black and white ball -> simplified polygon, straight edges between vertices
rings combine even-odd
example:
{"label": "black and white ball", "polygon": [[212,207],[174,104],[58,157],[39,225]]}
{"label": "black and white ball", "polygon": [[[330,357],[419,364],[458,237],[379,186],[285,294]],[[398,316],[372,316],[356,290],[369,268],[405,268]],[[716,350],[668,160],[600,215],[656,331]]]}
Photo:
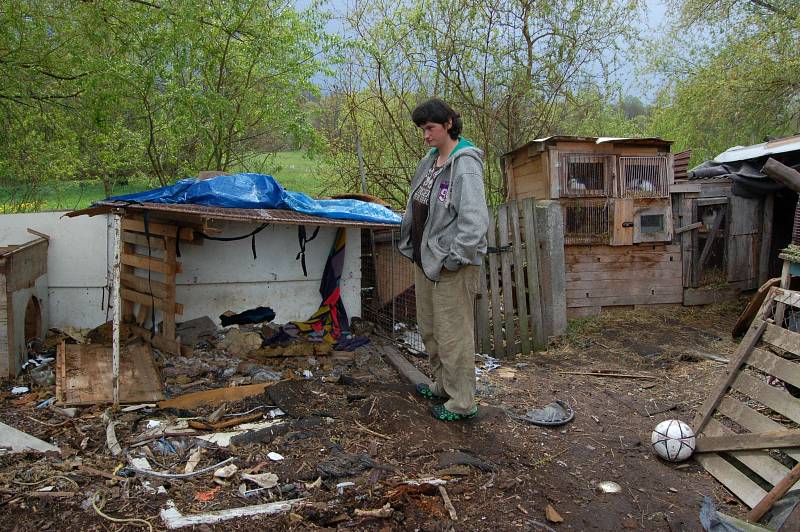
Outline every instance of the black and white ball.
{"label": "black and white ball", "polygon": [[651,437],[652,446],[656,453],[662,458],[671,462],[679,462],[688,459],[692,454],[696,445],[696,439],[692,429],[685,423],[679,420],[665,420],[658,424],[653,431]]}

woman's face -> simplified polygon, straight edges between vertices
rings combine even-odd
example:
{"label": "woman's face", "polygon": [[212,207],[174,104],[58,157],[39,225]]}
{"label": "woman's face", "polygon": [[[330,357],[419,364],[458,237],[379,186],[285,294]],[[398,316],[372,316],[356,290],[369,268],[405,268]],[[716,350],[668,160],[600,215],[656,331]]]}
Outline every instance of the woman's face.
{"label": "woman's face", "polygon": [[433,122],[427,122],[421,126],[425,142],[428,146],[440,149],[447,144],[451,140],[448,131],[452,125],[452,121],[448,119],[448,122],[444,124]]}

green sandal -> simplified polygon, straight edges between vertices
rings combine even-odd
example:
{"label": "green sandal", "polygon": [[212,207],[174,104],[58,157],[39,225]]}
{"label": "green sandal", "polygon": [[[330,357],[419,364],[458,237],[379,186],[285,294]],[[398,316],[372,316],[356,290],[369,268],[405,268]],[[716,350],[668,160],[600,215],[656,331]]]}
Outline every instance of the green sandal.
{"label": "green sandal", "polygon": [[424,383],[420,383],[416,385],[416,390],[417,394],[428,400],[432,400],[436,398],[431,389],[430,386]]}
{"label": "green sandal", "polygon": [[431,410],[434,417],[442,421],[457,421],[472,418],[476,416],[478,411],[477,406],[474,406],[471,412],[467,414],[460,414],[452,412],[446,409],[443,404],[437,404],[432,407]]}

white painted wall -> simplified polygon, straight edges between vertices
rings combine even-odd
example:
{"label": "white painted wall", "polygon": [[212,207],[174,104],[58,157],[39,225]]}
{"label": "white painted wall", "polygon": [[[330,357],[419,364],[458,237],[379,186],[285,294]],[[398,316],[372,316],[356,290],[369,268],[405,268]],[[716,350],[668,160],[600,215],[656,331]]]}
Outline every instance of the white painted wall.
{"label": "white painted wall", "polygon": [[[257,306],[270,306],[276,311],[276,322],[307,319],[322,303],[318,290],[325,263],[336,231],[335,227],[322,227],[316,239],[308,243],[306,249],[307,277],[303,277],[300,262],[294,260],[299,249],[296,226],[274,225],[266,228],[256,236],[257,259],[253,260],[249,239],[230,242],[205,241],[202,246],[180,245],[183,272],[177,278],[177,302],[184,304],[184,315],[176,318],[181,321],[206,315],[218,322],[218,315],[227,310],[238,312]],[[110,319],[107,297],[103,298],[113,246],[110,220],[106,216],[62,218],[63,212],[0,215],[0,245],[21,244],[37,238],[25,231],[29,227],[51,236],[48,256],[49,300],[49,322],[51,327],[93,327]],[[360,228],[347,229],[347,242],[341,288],[344,302],[349,316],[360,316],[361,263],[360,258]],[[226,223],[218,226],[224,230],[220,236],[235,236],[249,233],[256,226],[242,223]],[[307,227],[309,237],[314,227]]]}

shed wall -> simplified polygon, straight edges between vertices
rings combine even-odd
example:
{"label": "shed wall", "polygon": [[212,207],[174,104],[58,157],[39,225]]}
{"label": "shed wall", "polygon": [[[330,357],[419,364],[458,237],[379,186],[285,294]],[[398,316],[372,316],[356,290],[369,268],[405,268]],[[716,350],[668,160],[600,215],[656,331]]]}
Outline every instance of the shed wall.
{"label": "shed wall", "polygon": [[675,244],[644,244],[621,247],[603,246],[565,246],[567,317],[596,313],[606,306],[682,303],[683,288],[681,279],[682,271],[680,246]]}
{"label": "shed wall", "polygon": [[[232,242],[205,241],[203,246],[181,245],[183,273],[178,276],[177,300],[184,305],[185,310],[179,321],[207,315],[215,319],[225,310],[241,311],[259,305],[271,306],[276,311],[276,322],[305,319],[315,311],[320,303],[319,286],[325,262],[336,231],[334,227],[321,228],[318,237],[306,245],[307,278],[303,276],[300,263],[294,259],[299,248],[296,226],[276,225],[268,227],[256,236],[257,259],[253,260],[249,238]],[[113,237],[107,216],[61,218],[63,212],[0,215],[0,245],[25,243],[36,238],[25,230],[29,227],[51,236],[48,260],[50,326],[93,327],[110,319],[104,290],[108,276]],[[360,316],[360,228],[349,228],[342,279],[342,296],[349,316]],[[229,223],[214,226],[222,228],[222,236],[234,236],[248,233],[254,228],[251,224]]]}

